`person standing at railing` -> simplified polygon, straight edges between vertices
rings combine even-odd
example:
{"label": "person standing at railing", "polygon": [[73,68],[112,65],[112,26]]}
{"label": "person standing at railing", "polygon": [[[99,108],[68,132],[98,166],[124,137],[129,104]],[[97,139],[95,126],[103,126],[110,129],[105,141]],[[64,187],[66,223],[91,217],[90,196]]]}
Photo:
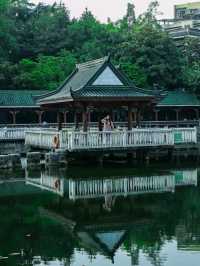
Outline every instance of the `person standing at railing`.
{"label": "person standing at railing", "polygon": [[103,131],[105,132],[109,132],[113,130],[114,129],[114,125],[110,117],[110,115],[108,115],[101,120],[101,121],[103,125]]}
{"label": "person standing at railing", "polygon": [[105,132],[103,139],[103,145],[110,146],[111,144],[111,136],[110,132],[114,129],[114,125],[110,117],[110,115],[108,115],[102,119],[101,122],[103,125],[103,132]]}

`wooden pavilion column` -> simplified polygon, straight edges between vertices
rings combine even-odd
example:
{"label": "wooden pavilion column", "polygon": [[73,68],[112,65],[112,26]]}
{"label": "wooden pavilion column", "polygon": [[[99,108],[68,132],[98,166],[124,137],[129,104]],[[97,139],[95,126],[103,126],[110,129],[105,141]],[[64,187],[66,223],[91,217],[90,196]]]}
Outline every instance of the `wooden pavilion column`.
{"label": "wooden pavilion column", "polygon": [[180,109],[175,109],[176,115],[176,120],[178,123],[179,119],[179,115]]}
{"label": "wooden pavilion column", "polygon": [[[141,118],[141,113],[139,107],[137,110],[137,118],[136,122],[137,128],[140,124]],[[141,107],[140,106],[140,108],[141,108]]]}
{"label": "wooden pavilion column", "polygon": [[194,109],[194,110],[196,114],[196,119],[199,120],[199,109]]}
{"label": "wooden pavilion column", "polygon": [[156,121],[160,120],[158,118],[160,117],[158,117],[160,110],[155,109],[154,111],[155,117],[155,121]]}
{"label": "wooden pavilion column", "polygon": [[90,124],[91,120],[91,110],[88,110],[87,114],[88,122],[88,126]]}
{"label": "wooden pavilion column", "polygon": [[78,114],[77,110],[74,110],[74,121],[75,129],[78,129],[79,125],[78,120]]}
{"label": "wooden pavilion column", "polygon": [[15,111],[17,110],[13,111],[10,111],[10,113],[12,116],[13,124],[16,124],[16,116],[18,112],[19,114],[19,111]]}
{"label": "wooden pavilion column", "polygon": [[101,112],[99,108],[97,109],[97,113],[98,127],[99,131],[102,131],[102,126],[101,121],[102,117],[101,116]]}
{"label": "wooden pavilion column", "polygon": [[62,130],[62,119],[61,114],[58,110],[57,115],[57,119],[58,129],[59,131]]}
{"label": "wooden pavilion column", "polygon": [[128,104],[128,130],[132,130],[133,126],[133,121],[132,108],[131,104]]}
{"label": "wooden pavilion column", "polygon": [[133,120],[135,127],[137,124],[137,108],[132,108],[132,112]]}
{"label": "wooden pavilion column", "polygon": [[110,108],[109,111],[110,117],[113,122],[114,122],[115,118],[114,120],[114,113],[112,108]]}
{"label": "wooden pavilion column", "polygon": [[38,123],[41,124],[42,124],[42,116],[44,112],[45,111],[38,110],[34,112],[38,115]]}
{"label": "wooden pavilion column", "polygon": [[88,128],[88,114],[87,110],[88,112],[87,107],[85,104],[83,107],[82,119],[83,123],[83,131],[86,132],[87,132]]}
{"label": "wooden pavilion column", "polygon": [[67,114],[70,112],[68,111],[63,111],[64,123],[65,124],[67,124]]}

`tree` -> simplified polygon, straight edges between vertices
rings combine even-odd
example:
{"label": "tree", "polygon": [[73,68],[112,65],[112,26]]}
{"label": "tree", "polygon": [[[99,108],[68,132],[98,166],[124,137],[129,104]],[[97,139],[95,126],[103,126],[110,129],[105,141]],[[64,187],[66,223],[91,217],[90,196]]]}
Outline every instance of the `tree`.
{"label": "tree", "polygon": [[0,63],[12,57],[13,52],[16,48],[17,44],[16,43],[16,39],[14,33],[14,24],[12,20],[10,19],[8,15],[10,6],[11,4],[9,0],[1,0],[0,3]]}
{"label": "tree", "polygon": [[14,17],[14,21],[16,26],[16,34],[20,49],[19,50],[18,59],[25,58],[35,58],[39,55],[37,54],[54,55],[62,49],[67,48],[68,42],[68,26],[70,22],[68,9],[66,9],[64,5],[60,4],[59,5],[55,4],[51,6],[49,5],[39,4],[36,6],[30,3],[26,0],[20,0],[22,1],[17,1],[10,11],[10,16]]}
{"label": "tree", "polygon": [[151,2],[150,3],[146,12],[143,13],[145,14],[140,15],[138,19],[140,22],[147,23],[152,23],[153,21],[154,25],[154,26],[158,26],[156,17],[159,13],[158,10],[159,4],[157,0],[155,0]]}
{"label": "tree", "polygon": [[[151,88],[155,82],[161,87],[171,89],[179,85],[180,81],[177,73],[181,72],[179,52],[176,46],[167,34],[168,33],[163,32],[161,28],[158,23],[154,20],[154,16],[155,12],[154,9],[156,5],[151,4],[148,11],[145,15],[138,18],[131,31],[129,31],[126,37],[126,41],[121,44],[118,50],[118,58],[119,62],[123,65],[127,62],[133,65],[142,73],[147,77],[145,79]],[[137,79],[136,83],[140,84],[142,82]],[[129,73],[128,74],[130,77],[132,74]]]}
{"label": "tree", "polygon": [[189,90],[198,94],[200,93],[200,62],[195,62],[191,65],[187,65],[183,67],[183,84],[185,88],[189,89]]}
{"label": "tree", "polygon": [[120,67],[123,72],[129,77],[129,79],[133,81],[136,86],[143,88],[148,87],[147,79],[147,75],[146,74],[137,64],[133,64],[132,62],[127,61],[125,62],[121,62]]}
{"label": "tree", "polygon": [[16,64],[14,64],[8,61],[3,60],[0,64],[0,88],[3,89],[15,89],[15,79],[18,74],[18,65]]}
{"label": "tree", "polygon": [[146,12],[136,19],[134,7],[134,3],[129,3],[127,7],[127,12],[124,17],[115,23],[110,20],[106,23],[100,23],[87,8],[79,19],[70,19],[69,12],[67,8],[62,4],[45,5],[41,3],[37,5],[32,4],[29,0],[0,0],[0,84],[1,88],[24,88],[37,89],[46,88],[51,89],[56,88],[65,77],[72,69],[76,61],[81,62],[98,58],[111,54],[113,60],[128,76],[138,87],[151,88],[156,83],[162,88],[171,89],[182,86],[189,89],[193,89],[198,92],[200,49],[200,43],[198,39],[186,39],[183,46],[178,48],[170,37],[165,33],[157,22],[156,17],[158,13],[158,2],[154,1],[150,4]]}
{"label": "tree", "polygon": [[73,55],[69,52],[63,50],[57,57],[53,56],[46,56],[42,55],[38,57],[36,61],[29,59],[22,59],[19,64],[19,74],[16,78],[15,82],[17,87],[23,89],[31,88],[32,89],[50,89],[48,90],[56,89],[59,85],[72,71],[75,65],[75,59]]}

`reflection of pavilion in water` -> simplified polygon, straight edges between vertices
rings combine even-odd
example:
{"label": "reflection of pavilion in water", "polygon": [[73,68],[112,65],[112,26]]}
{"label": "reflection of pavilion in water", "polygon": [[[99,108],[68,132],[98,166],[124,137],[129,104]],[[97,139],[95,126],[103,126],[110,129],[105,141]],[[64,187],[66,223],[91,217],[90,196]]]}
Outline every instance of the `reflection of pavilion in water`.
{"label": "reflection of pavilion in water", "polygon": [[26,183],[57,194],[61,196],[68,195],[70,199],[74,200],[79,199],[86,199],[99,198],[104,197],[109,200],[113,197],[120,196],[139,195],[137,194],[153,193],[174,192],[176,186],[180,186],[189,185],[197,186],[197,169],[173,171],[167,175],[143,176],[108,177],[102,178],[96,178],[90,177],[82,179],[78,178],[69,178],[71,179],[62,178],[62,173],[57,172],[50,169],[40,173],[40,177],[36,178],[29,177],[29,172],[26,173]]}
{"label": "reflection of pavilion in water", "polygon": [[[39,205],[39,216],[54,220],[58,225],[66,234],[66,241],[71,240],[70,245],[74,248],[81,249],[93,258],[97,255],[102,255],[113,261],[117,251],[121,246],[130,255],[131,265],[139,265],[141,253],[145,251],[149,260],[153,261],[152,265],[162,265],[163,256],[160,251],[167,236],[174,236],[174,228],[176,228],[176,236],[179,249],[199,250],[200,242],[197,211],[193,210],[194,202],[198,202],[200,196],[199,190],[192,187],[187,190],[181,188],[181,193],[169,194],[158,194],[166,192],[174,192],[176,186],[197,186],[197,169],[188,170],[170,171],[168,175],[143,176],[139,177],[129,176],[125,177],[87,178],[64,178],[65,173],[60,172],[56,169],[50,169],[43,172],[26,172],[26,180],[5,180],[0,183],[0,195],[7,195],[6,191],[14,194],[21,195],[32,193],[41,193],[43,198],[50,193],[43,193],[43,191],[53,193],[44,204]],[[177,216],[173,213],[173,209],[178,206]],[[154,199],[154,195],[149,197],[149,193],[158,193]],[[139,197],[126,197],[130,195],[140,195]],[[181,194],[186,191],[192,192],[185,194]],[[170,224],[170,233],[168,230],[168,224]],[[151,235],[149,244],[149,239],[148,232]],[[164,219],[167,215],[170,219]],[[67,256],[63,252],[62,257]],[[111,205],[114,201],[116,206]],[[108,214],[105,208],[110,211]],[[142,194],[148,195],[143,197]],[[104,201],[104,209],[102,207]],[[163,235],[159,234],[163,231]],[[144,242],[144,246],[140,245]],[[195,214],[193,218],[192,213]],[[119,196],[125,197],[124,199]]]}
{"label": "reflection of pavilion in water", "polygon": [[168,175],[161,175],[142,177],[144,176],[136,177],[118,177],[99,179],[94,179],[90,178],[84,179],[69,179],[69,198],[71,199],[92,198],[108,196],[124,196],[151,193],[174,192],[175,186],[192,185],[197,185],[197,169],[191,170],[175,171]]}
{"label": "reflection of pavilion in water", "polygon": [[94,254],[97,253],[101,252],[104,256],[110,258],[114,263],[114,257],[115,253],[119,247],[120,247],[123,242],[125,238],[127,233],[127,229],[123,228],[118,229],[115,230],[107,228],[106,230],[102,226],[102,229],[98,229],[87,231],[82,229],[81,231],[77,231],[76,233],[80,241],[81,246],[85,248],[87,250]]}
{"label": "reflection of pavilion in water", "polygon": [[[27,185],[31,185],[38,188],[57,194],[61,196],[64,196],[65,190],[65,182],[64,178],[61,178],[60,173],[59,171],[53,171],[53,172],[49,169],[43,172],[44,171],[39,172],[41,171],[31,174],[34,176],[32,177],[29,176],[30,174],[26,168],[26,176],[25,174],[26,183]],[[35,176],[36,174],[36,178]]]}
{"label": "reflection of pavilion in water", "polygon": [[[104,209],[111,210],[117,196],[123,196],[136,195],[150,193],[155,193],[174,192],[176,186],[197,186],[197,169],[186,170],[172,171],[167,175],[144,176],[138,177],[131,176],[123,177],[89,178],[69,178],[71,179],[62,178],[62,173],[58,174],[56,169],[55,173],[51,170],[43,172],[39,178],[33,178],[26,176],[26,183],[52,192],[65,197],[63,200],[64,211],[67,209],[67,219],[64,213],[59,215],[52,210],[46,209],[46,215],[53,219],[60,220],[62,224],[67,225],[72,234],[79,243],[80,247],[91,254],[91,258],[97,254],[101,254],[114,261],[114,257],[116,252],[129,234],[130,230],[136,234],[137,231],[149,230],[149,221],[137,220],[130,216],[128,220],[124,218],[122,213],[117,213],[118,217],[113,213],[101,212],[98,219],[90,221],[82,221],[80,214],[85,212],[86,209],[92,207],[88,202],[82,210],[83,205],[76,204],[81,201],[73,202],[77,199],[86,199],[105,198]],[[140,250],[133,238],[131,241],[131,249],[129,250],[131,257],[132,265],[138,265],[139,255]],[[155,260],[160,260],[159,253],[155,255],[152,250],[152,258]],[[57,180],[60,180],[60,187],[56,185]],[[95,206],[102,204],[101,199]],[[75,216],[71,214],[77,210],[79,208]],[[72,204],[68,205],[69,200]],[[134,217],[137,216],[134,211]],[[100,208],[98,207],[99,213]]]}

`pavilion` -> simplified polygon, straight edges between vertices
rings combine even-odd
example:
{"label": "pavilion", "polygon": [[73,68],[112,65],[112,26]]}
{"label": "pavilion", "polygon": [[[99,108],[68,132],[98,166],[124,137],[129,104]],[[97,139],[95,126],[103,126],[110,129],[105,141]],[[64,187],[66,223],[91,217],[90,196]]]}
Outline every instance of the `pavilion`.
{"label": "pavilion", "polygon": [[18,124],[41,124],[45,121],[51,126],[59,125],[61,127],[62,122],[68,127],[82,128],[85,132],[90,127],[97,126],[98,121],[100,129],[100,121],[106,114],[110,114],[115,126],[131,129],[136,126],[142,127],[161,126],[194,126],[198,125],[199,117],[200,101],[196,95],[188,92],[183,89],[178,89],[171,91],[149,90],[137,88],[118,68],[114,66],[109,57],[105,57],[100,59],[87,62],[82,64],[78,64],[72,73],[61,85],[57,90],[49,92],[46,90],[0,90],[0,124],[6,125],[11,124],[15,125]]}
{"label": "pavilion", "polygon": [[[132,129],[133,125],[133,121],[138,121],[140,118],[140,111],[146,109],[151,108],[155,103],[155,97],[152,92],[138,88],[117,68],[112,63],[109,56],[100,59],[87,62],[82,64],[78,64],[73,72],[63,83],[57,90],[39,97],[37,102],[43,110],[54,110],[64,113],[64,119],[60,117],[60,123],[61,121],[67,122],[67,115],[70,111],[75,113],[74,120],[76,123],[82,119],[83,124],[83,130],[87,131],[88,126],[92,112],[98,114],[97,120],[99,121],[107,112],[111,115],[114,121],[114,111],[121,108],[126,111],[128,123],[128,130]],[[79,117],[81,113],[82,118]]]}
{"label": "pavilion", "polygon": [[40,107],[36,102],[34,96],[46,93],[48,92],[44,90],[0,90],[0,123],[3,124],[13,124],[22,123],[20,124],[29,123],[42,123],[42,118],[43,112]]}
{"label": "pavilion", "polygon": [[183,89],[177,89],[172,91],[168,91],[165,97],[160,100],[157,104],[154,111],[155,113],[155,121],[168,121],[172,120],[177,121],[198,120],[199,120],[200,101],[196,95],[188,92]]}

